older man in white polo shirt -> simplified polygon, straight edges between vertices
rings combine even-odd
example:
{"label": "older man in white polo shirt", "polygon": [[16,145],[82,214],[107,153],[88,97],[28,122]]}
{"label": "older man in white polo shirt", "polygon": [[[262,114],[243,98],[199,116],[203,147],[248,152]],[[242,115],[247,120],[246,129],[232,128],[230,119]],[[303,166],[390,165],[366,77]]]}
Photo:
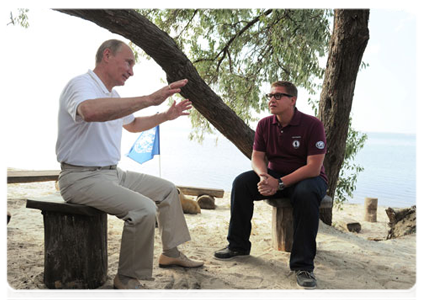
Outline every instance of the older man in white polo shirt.
{"label": "older man in white polo shirt", "polygon": [[103,43],[97,51],[95,69],[73,79],[66,85],[60,97],[58,137],[56,147],[57,159],[61,163],[62,171],[59,178],[60,191],[64,199],[69,202],[88,205],[116,216],[125,221],[122,237],[118,271],[114,281],[114,288],[125,289],[143,288],[139,280],[152,278],[155,221],[157,216],[162,241],[163,251],[159,259],[159,267],[181,266],[190,268],[203,266],[203,262],[190,260],[179,251],[177,246],[191,239],[180,203],[177,190],[174,184],[165,180],[144,174],[120,170],[117,166],[121,156],[121,146],[122,127],[131,132],[140,132],[154,127],[166,121],[175,119],[182,115],[187,115],[191,105],[190,100],[184,100],[179,103],[174,103],[166,112],[146,117],[134,117],[133,113],[147,107],[161,104],[170,96],[179,92],[181,88],[187,84],[187,80],[177,81],[149,95],[130,98],[121,98],[113,88],[124,84],[127,79],[133,75],[134,55],[129,46],[119,40],[110,40]]}

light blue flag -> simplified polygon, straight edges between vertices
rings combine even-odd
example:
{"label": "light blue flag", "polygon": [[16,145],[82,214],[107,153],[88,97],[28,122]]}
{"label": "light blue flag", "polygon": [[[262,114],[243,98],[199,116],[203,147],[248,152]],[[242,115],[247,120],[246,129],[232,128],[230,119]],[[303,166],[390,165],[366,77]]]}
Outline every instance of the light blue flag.
{"label": "light blue flag", "polygon": [[127,155],[128,157],[141,164],[147,161],[152,159],[156,155],[160,155],[160,144],[159,125],[149,130],[142,132],[132,147]]}

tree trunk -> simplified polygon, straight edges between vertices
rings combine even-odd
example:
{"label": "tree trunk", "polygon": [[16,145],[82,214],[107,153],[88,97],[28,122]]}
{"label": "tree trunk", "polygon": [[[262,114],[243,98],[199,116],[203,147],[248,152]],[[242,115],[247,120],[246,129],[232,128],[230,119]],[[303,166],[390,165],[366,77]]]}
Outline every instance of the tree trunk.
{"label": "tree trunk", "polygon": [[85,19],[93,22],[100,26],[120,35],[128,39],[141,48],[158,63],[167,74],[167,81],[170,82],[186,78],[190,81],[182,90],[180,94],[184,97],[192,101],[193,105],[212,125],[235,145],[246,157],[251,158],[254,135],[254,131],[227,106],[222,100],[203,80],[192,63],[180,49],[171,37],[152,23],[146,18],[133,10],[69,10],[59,9],[58,11]]}
{"label": "tree trunk", "polygon": [[[344,159],[350,112],[351,110],[357,74],[362,61],[362,57],[369,38],[368,22],[369,18],[369,10],[335,10],[333,34],[330,41],[328,58],[319,106],[319,117],[324,125],[327,137],[327,152],[324,163],[325,169],[329,182],[328,195],[333,198],[335,193],[340,170]],[[332,219],[332,209],[323,211],[322,219],[328,220]]]}

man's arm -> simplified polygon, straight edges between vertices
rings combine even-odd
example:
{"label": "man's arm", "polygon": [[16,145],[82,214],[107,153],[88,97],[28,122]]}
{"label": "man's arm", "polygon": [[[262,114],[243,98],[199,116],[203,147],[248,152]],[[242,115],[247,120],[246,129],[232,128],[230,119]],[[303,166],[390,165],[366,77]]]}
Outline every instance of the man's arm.
{"label": "man's arm", "polygon": [[149,116],[144,116],[135,118],[133,122],[123,126],[127,130],[134,133],[143,131],[148,130],[166,121],[173,120],[183,115],[188,115],[190,113],[186,111],[192,108],[190,101],[186,99],[177,104],[176,100],[169,109],[165,112]]}
{"label": "man's arm", "polygon": [[252,168],[256,174],[260,177],[260,181],[258,184],[259,188],[261,186],[266,187],[262,189],[262,192],[268,193],[271,191],[267,191],[271,188],[268,185],[268,178],[271,177],[267,172],[267,164],[265,152],[264,152],[253,150],[251,162]]}
{"label": "man's arm", "polygon": [[251,164],[252,168],[258,176],[259,176],[264,173],[267,173],[267,168],[265,152],[264,152],[253,150],[252,155]]}
{"label": "man's arm", "polygon": [[316,177],[320,175],[321,168],[324,162],[325,154],[320,154],[316,155],[311,155],[307,157],[307,164],[293,172],[281,178],[281,179],[287,187],[305,179],[308,178]]}
{"label": "man's arm", "polygon": [[156,106],[161,104],[169,97],[176,93],[180,92],[182,87],[187,84],[188,79],[177,81],[147,96],[124,98],[104,98],[87,100],[82,102],[77,109],[77,114],[81,116],[86,122],[103,122],[118,119],[129,115],[144,108],[151,106]]}
{"label": "man's arm", "polygon": [[[293,172],[281,178],[285,186],[289,186],[307,178],[316,177],[320,175],[321,168],[326,154],[319,154],[317,155],[311,155],[307,157],[307,164],[299,168]],[[278,188],[278,178],[271,177],[267,172],[260,175],[267,178],[267,180],[262,180],[258,185],[258,189],[261,194],[265,196],[270,196],[276,193]]]}

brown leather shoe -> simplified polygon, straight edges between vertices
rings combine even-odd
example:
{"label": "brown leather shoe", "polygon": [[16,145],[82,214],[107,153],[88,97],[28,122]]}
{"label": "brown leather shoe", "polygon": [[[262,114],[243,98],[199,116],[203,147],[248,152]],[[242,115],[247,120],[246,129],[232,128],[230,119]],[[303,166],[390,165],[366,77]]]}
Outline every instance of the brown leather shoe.
{"label": "brown leather shoe", "polygon": [[150,296],[145,290],[138,280],[132,278],[130,279],[129,280],[127,284],[123,284],[119,279],[119,275],[116,275],[113,283],[113,287],[115,291],[121,294],[125,297],[126,300],[151,300]]}
{"label": "brown leather shoe", "polygon": [[144,287],[137,279],[133,278],[131,278],[120,275],[117,274],[114,279],[114,288],[117,289],[144,289]]}
{"label": "brown leather shoe", "polygon": [[174,258],[168,257],[163,254],[162,253],[159,259],[159,267],[164,268],[170,267],[177,266],[188,268],[195,268],[203,266],[204,264],[203,262],[195,261],[191,260],[185,256],[182,252],[180,252],[180,256],[178,258]]}

